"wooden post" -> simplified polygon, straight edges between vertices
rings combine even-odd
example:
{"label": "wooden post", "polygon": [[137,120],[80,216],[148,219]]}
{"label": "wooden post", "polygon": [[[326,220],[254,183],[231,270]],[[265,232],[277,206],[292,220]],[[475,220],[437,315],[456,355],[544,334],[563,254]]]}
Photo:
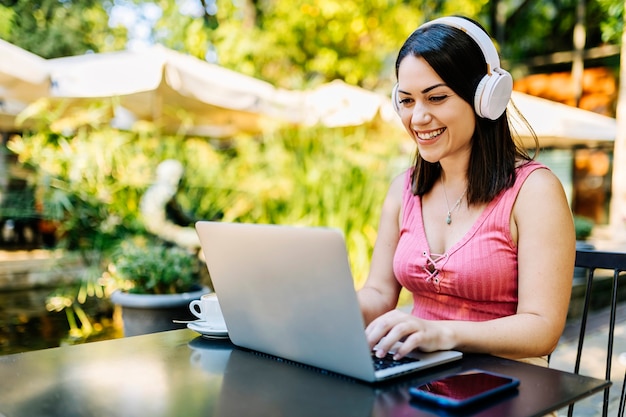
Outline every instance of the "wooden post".
{"label": "wooden post", "polygon": [[[620,83],[618,91],[618,98],[616,114],[617,130],[614,146],[613,170],[612,183],[612,194],[610,206],[610,224],[612,233],[614,239],[620,242],[626,242],[626,81],[626,30],[623,30],[622,37],[622,51],[620,59]],[[626,0],[624,5],[626,9]]]}

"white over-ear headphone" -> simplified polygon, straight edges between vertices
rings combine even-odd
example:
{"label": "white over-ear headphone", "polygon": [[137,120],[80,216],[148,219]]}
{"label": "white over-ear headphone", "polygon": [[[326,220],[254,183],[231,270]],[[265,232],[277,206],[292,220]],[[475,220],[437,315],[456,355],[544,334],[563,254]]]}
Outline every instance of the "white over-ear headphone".
{"label": "white over-ear headphone", "polygon": [[[487,73],[481,80],[477,87],[474,97],[474,109],[478,116],[492,120],[499,118],[504,112],[511,97],[513,82],[511,75],[505,70],[500,67],[500,62],[497,51],[488,34],[478,26],[470,21],[461,17],[449,16],[440,18],[424,23],[419,29],[435,24],[444,24],[461,30],[473,39],[482,51],[487,65]],[[400,109],[398,98],[398,83],[392,89],[392,101],[397,113]]]}

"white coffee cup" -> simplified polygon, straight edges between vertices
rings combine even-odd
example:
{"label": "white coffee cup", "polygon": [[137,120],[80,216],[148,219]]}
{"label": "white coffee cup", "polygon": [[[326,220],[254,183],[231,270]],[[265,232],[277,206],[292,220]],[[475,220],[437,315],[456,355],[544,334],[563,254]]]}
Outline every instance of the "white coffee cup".
{"label": "white coffee cup", "polygon": [[226,325],[223,316],[217,297],[216,293],[209,293],[201,296],[199,300],[190,301],[189,308],[192,314],[204,322],[205,325],[212,328],[225,329]]}

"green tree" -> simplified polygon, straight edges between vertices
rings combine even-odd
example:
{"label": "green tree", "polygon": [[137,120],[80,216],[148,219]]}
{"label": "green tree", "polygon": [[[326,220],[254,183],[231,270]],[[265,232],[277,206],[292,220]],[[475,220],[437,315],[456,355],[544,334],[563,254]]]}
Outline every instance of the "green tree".
{"label": "green tree", "polygon": [[123,27],[110,28],[109,23],[109,10],[112,5],[112,1],[84,0],[42,0],[38,1],[24,0],[0,0],[0,37],[8,41],[45,58],[52,58],[64,56],[78,55],[89,51],[100,52],[123,49],[127,40],[126,36],[127,30]]}
{"label": "green tree", "polygon": [[624,4],[623,0],[597,0],[604,13],[600,22],[599,23],[602,35],[602,40],[609,43],[621,43],[624,24]]}
{"label": "green tree", "polygon": [[[267,81],[279,87],[294,89],[308,88],[338,78],[365,88],[386,90],[394,80],[393,63],[397,49],[409,33],[423,21],[445,14],[462,14],[475,18],[485,25],[497,38],[509,68],[522,63],[529,58],[572,49],[572,31],[576,21],[576,7],[579,0],[520,1],[516,0],[425,0],[419,1],[397,0],[316,0],[153,0],[43,0],[35,2],[28,0],[0,0],[0,37],[46,58],[124,49],[128,38],[128,29],[122,26],[110,27],[110,16],[115,7],[132,6],[137,14],[153,12],[155,6],[161,12],[152,29],[151,41]],[[607,42],[620,42],[623,4],[618,0],[591,0],[586,3],[587,48]]]}
{"label": "green tree", "polygon": [[424,19],[420,10],[398,1],[363,2],[355,0],[338,1],[326,0],[316,2],[298,0],[272,2],[259,16],[255,26],[250,28],[243,27],[244,20],[227,19],[235,14],[226,8],[220,9],[219,25],[214,34],[220,60],[224,65],[267,80],[275,80],[281,86],[287,88],[302,88],[338,78],[352,84],[374,89],[380,84],[381,73],[391,74],[392,53],[406,36]]}
{"label": "green tree", "polygon": [[[458,13],[476,16],[488,2],[484,0],[425,1],[420,4],[399,0],[377,0],[365,2],[356,0],[276,0],[272,1],[252,0],[237,2],[218,0],[214,3],[204,0],[181,2],[174,0],[161,0],[156,2],[164,12],[154,28],[154,40],[176,50],[185,51],[201,59],[216,60],[223,66],[267,81],[279,87],[294,89],[308,88],[335,79],[342,79],[348,83],[370,89],[388,89],[393,81],[393,64],[397,50],[405,38],[434,11],[441,13]],[[181,7],[184,3],[186,12]]]}
{"label": "green tree", "polygon": [[37,191],[44,218],[58,221],[60,246],[83,253],[86,264],[98,264],[117,243],[131,235],[146,235],[140,211],[140,198],[152,182],[155,169],[162,160],[173,158],[183,162],[186,174],[181,182],[177,199],[184,211],[198,219],[220,218],[225,221],[330,226],[342,229],[345,233],[357,282],[364,279],[373,247],[380,210],[390,179],[406,167],[411,158],[400,151],[406,135],[391,127],[375,123],[358,127],[338,128],[311,127],[307,128],[286,127],[265,132],[256,139],[243,134],[218,144],[203,138],[158,135],[154,126],[144,123],[132,131],[121,131],[110,127],[111,109],[116,100],[104,100],[87,107],[64,112],[63,104],[41,102],[21,117],[34,123],[33,130],[11,138],[7,146],[32,173],[30,180]]}
{"label": "green tree", "polygon": [[[553,53],[573,50],[573,33],[576,22],[576,9],[580,0],[515,1],[511,0],[490,1],[488,12],[491,16],[489,27],[501,46],[502,54],[511,66],[526,63],[530,58],[548,55]],[[618,40],[621,35],[620,14],[616,14],[616,8],[620,9],[619,0],[593,0],[585,2],[585,27],[587,48]],[[537,71],[548,71],[552,68],[542,67]],[[559,65],[568,69],[569,62]],[[561,70],[564,68],[553,68]]]}
{"label": "green tree", "polygon": [[[308,88],[336,78],[373,90],[386,90],[394,80],[393,65],[396,52],[408,34],[424,21],[441,15],[460,14],[475,18],[496,37],[508,66],[523,65],[528,58],[572,49],[572,33],[576,20],[577,0],[520,1],[516,0],[487,1],[483,0],[424,0],[420,1],[386,0],[361,1],[353,0],[248,0],[236,2],[229,0],[158,0],[157,4],[164,11],[154,28],[153,40],[176,50],[184,51],[248,75],[263,79],[279,87],[294,89]],[[622,7],[618,0],[592,0],[586,5],[587,47],[596,46],[619,38],[621,21],[616,11]]]}

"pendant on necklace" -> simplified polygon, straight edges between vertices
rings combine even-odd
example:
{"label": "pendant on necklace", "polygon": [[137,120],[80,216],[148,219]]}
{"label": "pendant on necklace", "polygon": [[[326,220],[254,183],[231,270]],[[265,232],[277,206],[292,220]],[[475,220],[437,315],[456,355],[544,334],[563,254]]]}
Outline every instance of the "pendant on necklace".
{"label": "pendant on necklace", "polygon": [[443,190],[445,200],[447,208],[448,208],[446,220],[446,225],[450,225],[452,221],[451,216],[452,212],[458,209],[461,202],[467,191],[467,187],[451,209],[448,202],[448,200],[447,195],[444,182],[443,183],[443,178],[441,178],[441,182]]}

